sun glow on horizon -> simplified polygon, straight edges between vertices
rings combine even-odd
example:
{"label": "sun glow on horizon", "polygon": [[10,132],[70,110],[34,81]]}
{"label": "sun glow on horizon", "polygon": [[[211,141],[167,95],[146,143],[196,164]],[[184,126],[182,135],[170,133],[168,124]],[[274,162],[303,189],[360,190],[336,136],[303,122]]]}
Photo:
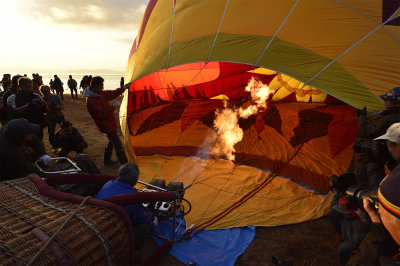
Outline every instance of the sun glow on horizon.
{"label": "sun glow on horizon", "polygon": [[[89,4],[79,6],[81,18],[89,20],[78,23],[71,12],[73,6],[63,9],[57,6],[49,6],[46,10],[39,14],[37,10],[31,10],[27,11],[27,7],[22,0],[12,1],[0,0],[2,12],[0,19],[2,38],[2,49],[0,49],[0,73],[8,73],[15,72],[22,73],[67,71],[85,69],[89,70],[106,69],[123,73],[125,69],[132,44],[139,28],[134,24],[124,27],[117,25],[107,25],[111,15],[106,13],[107,9],[99,5]],[[138,8],[131,12],[136,18],[141,10]]]}

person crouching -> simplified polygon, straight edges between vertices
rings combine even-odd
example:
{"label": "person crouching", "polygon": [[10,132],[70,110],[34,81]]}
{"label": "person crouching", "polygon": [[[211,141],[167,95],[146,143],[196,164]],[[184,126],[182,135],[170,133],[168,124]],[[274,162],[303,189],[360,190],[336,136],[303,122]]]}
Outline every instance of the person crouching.
{"label": "person crouching", "polygon": [[56,134],[53,141],[56,148],[61,148],[61,151],[59,152],[59,156],[66,157],[70,152],[74,151],[78,154],[83,152],[84,149],[88,147],[88,145],[76,128],[71,125],[73,124],[68,121],[66,121],[61,124],[61,128]]}

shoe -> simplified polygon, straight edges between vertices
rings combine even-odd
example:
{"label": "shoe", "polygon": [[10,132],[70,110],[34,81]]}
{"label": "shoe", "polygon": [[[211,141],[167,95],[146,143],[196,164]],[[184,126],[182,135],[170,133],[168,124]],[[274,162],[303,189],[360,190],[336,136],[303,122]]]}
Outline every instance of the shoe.
{"label": "shoe", "polygon": [[109,161],[105,161],[104,164],[105,165],[112,165],[118,163],[118,161],[116,160],[107,160]]}

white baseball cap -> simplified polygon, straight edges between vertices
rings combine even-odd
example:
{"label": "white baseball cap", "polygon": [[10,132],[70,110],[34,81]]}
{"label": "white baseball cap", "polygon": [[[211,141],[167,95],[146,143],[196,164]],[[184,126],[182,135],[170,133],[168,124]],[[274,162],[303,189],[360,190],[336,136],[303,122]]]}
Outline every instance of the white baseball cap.
{"label": "white baseball cap", "polygon": [[375,140],[388,140],[394,143],[400,143],[400,123],[394,123],[387,129],[386,134],[383,135],[374,139]]}

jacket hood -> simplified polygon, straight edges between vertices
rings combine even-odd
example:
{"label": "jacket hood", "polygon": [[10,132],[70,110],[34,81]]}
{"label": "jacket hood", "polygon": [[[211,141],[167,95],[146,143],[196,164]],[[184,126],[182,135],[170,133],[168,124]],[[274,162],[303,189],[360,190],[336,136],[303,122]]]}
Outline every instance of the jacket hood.
{"label": "jacket hood", "polygon": [[99,97],[102,96],[96,93],[91,90],[90,86],[88,86],[84,91],[83,96],[86,97]]}

